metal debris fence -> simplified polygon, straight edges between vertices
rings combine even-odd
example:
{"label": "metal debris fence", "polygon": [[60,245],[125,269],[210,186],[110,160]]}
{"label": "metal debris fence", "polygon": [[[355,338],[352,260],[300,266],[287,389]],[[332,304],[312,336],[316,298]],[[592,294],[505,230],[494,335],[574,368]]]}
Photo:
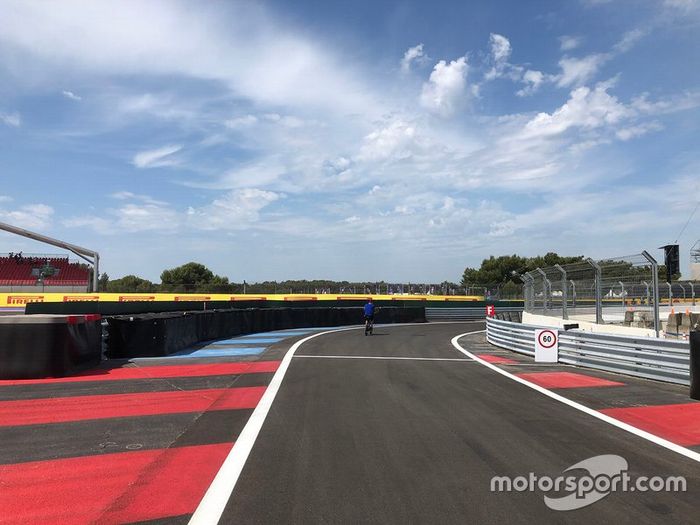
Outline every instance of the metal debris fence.
{"label": "metal debris fence", "polygon": [[647,251],[637,254],[600,260],[587,259],[570,264],[541,268],[519,275],[524,284],[525,312],[568,319],[594,322],[598,324],[614,324],[653,329],[659,334],[662,317],[677,308],[691,308],[697,305],[700,283],[687,282],[660,283],[659,264]]}

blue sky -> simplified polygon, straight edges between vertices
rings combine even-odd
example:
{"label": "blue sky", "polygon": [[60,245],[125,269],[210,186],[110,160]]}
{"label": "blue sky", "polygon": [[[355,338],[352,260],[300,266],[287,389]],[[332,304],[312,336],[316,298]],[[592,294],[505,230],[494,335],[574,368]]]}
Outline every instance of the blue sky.
{"label": "blue sky", "polygon": [[[110,277],[133,273],[157,280],[162,269],[196,259],[233,280],[315,278],[420,281],[458,280],[465,266],[477,266],[484,256],[514,253],[534,255],[551,251],[603,258],[641,252],[674,241],[700,197],[700,2],[696,0],[635,0],[364,2],[38,2],[1,0],[0,13],[0,219],[99,250]],[[2,234],[0,251],[47,251],[43,246]],[[683,267],[687,267],[687,250],[700,236],[700,213],[681,236]]]}

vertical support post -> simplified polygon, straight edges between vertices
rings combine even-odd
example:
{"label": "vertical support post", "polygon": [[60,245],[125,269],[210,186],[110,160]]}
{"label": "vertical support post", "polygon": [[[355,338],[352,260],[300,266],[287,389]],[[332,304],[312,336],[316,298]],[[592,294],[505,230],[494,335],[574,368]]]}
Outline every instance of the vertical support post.
{"label": "vertical support post", "polygon": [[553,267],[560,271],[561,275],[562,303],[562,317],[564,320],[568,320],[568,296],[567,275],[566,271],[561,265],[557,264]]}
{"label": "vertical support post", "polygon": [[620,284],[621,288],[621,295],[622,307],[623,315],[624,315],[626,303],[625,300],[625,287],[623,282],[621,281],[617,282]]}
{"label": "vertical support post", "polygon": [[93,269],[93,293],[97,293],[99,284],[99,254],[95,253],[93,257],[94,264]]}
{"label": "vertical support post", "polygon": [[517,275],[522,280],[523,284],[524,311],[528,312],[532,312],[534,309],[534,278],[528,274],[523,275]]}
{"label": "vertical support post", "polygon": [[696,304],[696,298],[695,294],[694,283],[693,282],[689,282],[690,288],[691,286],[692,305],[695,306]]}
{"label": "vertical support post", "polygon": [[548,311],[548,306],[551,304],[548,297],[548,291],[551,298],[551,283],[547,277],[545,272],[540,268],[536,268],[536,271],[542,276],[543,280],[543,306],[544,314],[546,315]]}
{"label": "vertical support post", "polygon": [[529,281],[522,275],[518,274],[518,276],[523,283],[523,291],[524,307],[524,311],[528,312],[528,287]]}
{"label": "vertical support post", "polygon": [[576,284],[574,280],[570,280],[570,281],[572,288],[572,304],[574,309],[578,308],[577,307],[577,301]]}
{"label": "vertical support post", "polygon": [[654,328],[657,337],[659,337],[660,331],[659,294],[659,287],[658,264],[656,260],[646,251],[642,251],[642,256],[651,264],[652,274],[652,281],[654,296]]}
{"label": "vertical support post", "polygon": [[595,300],[596,320],[596,324],[602,324],[604,323],[602,311],[602,270],[600,266],[594,261],[590,258],[586,259],[586,260],[591,266],[595,271]]}
{"label": "vertical support post", "polygon": [[666,284],[668,288],[669,294],[669,305],[672,309],[673,305],[673,295],[672,286],[670,282],[667,282]]}

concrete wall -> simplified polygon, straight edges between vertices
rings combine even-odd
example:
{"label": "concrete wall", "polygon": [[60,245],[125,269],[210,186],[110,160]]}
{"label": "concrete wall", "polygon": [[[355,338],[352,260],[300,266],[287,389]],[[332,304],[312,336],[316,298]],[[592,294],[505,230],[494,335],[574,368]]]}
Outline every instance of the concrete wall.
{"label": "concrete wall", "polygon": [[524,324],[552,327],[557,327],[563,329],[563,325],[575,323],[579,324],[579,329],[585,331],[593,333],[601,333],[625,336],[651,337],[656,338],[655,330],[629,327],[617,325],[599,325],[592,322],[579,320],[564,320],[559,318],[533,314],[524,312],[522,322]]}

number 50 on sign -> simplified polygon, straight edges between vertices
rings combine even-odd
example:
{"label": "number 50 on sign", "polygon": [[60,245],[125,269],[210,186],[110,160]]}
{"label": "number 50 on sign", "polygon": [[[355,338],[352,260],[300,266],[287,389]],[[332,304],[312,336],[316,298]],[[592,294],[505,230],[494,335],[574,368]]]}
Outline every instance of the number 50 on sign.
{"label": "number 50 on sign", "polygon": [[558,334],[557,330],[543,329],[537,329],[535,332],[535,361],[538,362],[557,363],[558,359]]}

